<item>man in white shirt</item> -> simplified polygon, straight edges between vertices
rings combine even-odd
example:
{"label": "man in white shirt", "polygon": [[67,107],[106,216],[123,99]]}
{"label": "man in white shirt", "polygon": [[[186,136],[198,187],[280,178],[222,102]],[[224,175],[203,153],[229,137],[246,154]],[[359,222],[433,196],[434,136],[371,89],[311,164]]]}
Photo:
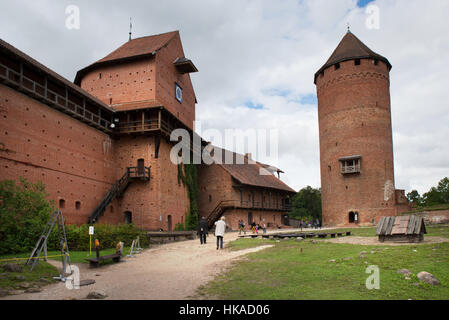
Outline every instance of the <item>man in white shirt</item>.
{"label": "man in white shirt", "polygon": [[226,227],[225,219],[224,215],[221,219],[215,222],[215,235],[217,238],[217,251],[220,247],[220,249],[223,249],[223,239]]}

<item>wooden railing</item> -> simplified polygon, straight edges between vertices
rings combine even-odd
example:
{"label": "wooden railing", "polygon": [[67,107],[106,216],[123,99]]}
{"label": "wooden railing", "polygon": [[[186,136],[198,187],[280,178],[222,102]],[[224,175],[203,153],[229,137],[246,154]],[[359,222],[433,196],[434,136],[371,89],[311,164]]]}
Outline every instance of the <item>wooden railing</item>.
{"label": "wooden railing", "polygon": [[62,111],[91,125],[101,129],[106,132],[111,132],[111,127],[110,129],[111,122],[89,111],[83,106],[79,105],[68,99],[68,94],[67,87],[65,97],[49,89],[47,85],[47,77],[44,78],[45,84],[43,85],[32,79],[28,78],[20,72],[15,71],[1,63],[0,65],[0,80],[5,83],[19,88],[22,91],[40,100],[42,100],[47,104],[61,110]]}
{"label": "wooden railing", "polygon": [[355,165],[353,166],[342,166],[341,169],[341,173],[343,174],[360,173],[360,165]]}

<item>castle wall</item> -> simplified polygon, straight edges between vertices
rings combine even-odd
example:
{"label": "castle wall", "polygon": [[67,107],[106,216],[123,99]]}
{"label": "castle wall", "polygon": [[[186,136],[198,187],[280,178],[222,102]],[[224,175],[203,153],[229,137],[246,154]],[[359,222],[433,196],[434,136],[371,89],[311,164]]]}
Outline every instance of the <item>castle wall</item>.
{"label": "castle wall", "polygon": [[[115,171],[114,144],[108,135],[45,105],[15,90],[0,84],[0,179],[12,179],[18,181],[21,176],[32,182],[42,181],[46,186],[49,200],[53,200],[58,206],[60,198],[64,200],[65,204],[62,210],[67,223],[76,224],[87,223],[89,214],[98,204],[115,181]],[[80,202],[79,210],[75,205],[76,200]]]}
{"label": "castle wall", "polygon": [[[387,65],[380,60],[376,66],[373,59],[362,59],[359,66],[355,65],[354,60],[342,62],[337,70],[332,66],[326,69],[323,75],[317,77],[318,110],[320,134],[321,175],[323,212],[323,224],[327,226],[346,225],[349,221],[348,215],[350,211],[359,212],[359,224],[376,222],[383,216],[396,215],[393,158],[392,133],[390,108],[389,71]],[[353,155],[361,155],[361,173],[345,175],[341,174],[339,158]]]}
{"label": "castle wall", "polygon": [[123,197],[119,198],[120,212],[124,222],[124,214],[127,210],[132,213],[132,222],[139,227],[150,230],[158,230],[161,228],[166,231],[169,230],[169,219],[171,219],[171,230],[173,230],[177,223],[183,223],[189,208],[189,201],[186,187],[181,183],[178,184],[178,166],[170,162],[170,153],[171,145],[164,140],[161,140],[159,150],[159,156],[155,159],[155,136],[149,136],[131,137],[121,137],[117,142],[117,155],[118,171],[117,179],[126,172],[126,167],[132,166],[136,166],[138,159],[144,159],[145,166],[150,168],[150,172],[151,176],[150,181],[134,181],[130,184]]}
{"label": "castle wall", "polygon": [[[156,72],[157,79],[156,92],[156,99],[162,102],[167,109],[181,121],[191,129],[193,129],[193,122],[195,119],[195,96],[194,91],[189,74],[179,74],[173,63],[178,57],[184,57],[184,54],[179,34],[165,46],[160,49],[156,55]],[[175,97],[175,81],[182,89],[182,104]]]}
{"label": "castle wall", "polygon": [[155,59],[150,57],[146,59],[99,67],[85,75],[82,79],[81,84],[82,88],[102,101],[106,104],[111,105],[119,111],[125,107],[113,106],[117,104],[124,104],[134,102],[152,100],[156,99],[156,72]]}
{"label": "castle wall", "polygon": [[232,184],[232,179],[228,172],[227,172],[220,166],[216,164],[209,165],[201,164],[198,169],[198,203],[199,217],[203,216],[208,217],[211,213],[221,201],[234,199]]}

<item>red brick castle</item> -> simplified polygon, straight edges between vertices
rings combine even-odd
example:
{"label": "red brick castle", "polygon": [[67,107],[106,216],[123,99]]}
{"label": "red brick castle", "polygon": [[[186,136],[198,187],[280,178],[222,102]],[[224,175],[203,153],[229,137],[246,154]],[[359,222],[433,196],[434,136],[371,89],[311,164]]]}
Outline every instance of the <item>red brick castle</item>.
{"label": "red brick castle", "polygon": [[[7,43],[0,39],[0,178],[17,180],[22,176],[33,182],[43,181],[49,196],[64,213],[67,222],[73,224],[100,222],[114,224],[131,222],[147,230],[173,230],[177,223],[184,223],[189,210],[190,201],[186,187],[179,179],[179,166],[170,161],[170,150],[174,143],[169,140],[173,129],[182,128],[192,133],[194,128],[196,98],[189,74],[198,70],[184,54],[179,31],[157,35],[132,39],[102,59],[79,71],[72,83]],[[282,216],[288,212],[288,198],[294,192],[276,177],[254,176],[250,181],[238,178],[238,172],[255,172],[249,163],[228,168],[199,166],[199,213],[215,220],[223,214],[227,216],[231,227],[237,230],[238,216],[273,225],[282,225]],[[232,206],[219,211],[214,210],[222,200],[239,200]],[[219,186],[213,185],[213,179],[226,183]],[[244,190],[251,190],[253,197],[248,199]],[[256,195],[263,197],[256,201]]]}

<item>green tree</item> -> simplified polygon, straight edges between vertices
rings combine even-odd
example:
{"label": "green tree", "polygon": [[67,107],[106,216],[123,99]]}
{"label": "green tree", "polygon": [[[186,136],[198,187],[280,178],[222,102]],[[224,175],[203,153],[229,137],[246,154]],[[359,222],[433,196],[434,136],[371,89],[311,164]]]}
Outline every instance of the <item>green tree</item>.
{"label": "green tree", "polygon": [[42,231],[43,228],[50,218],[50,214],[54,206],[46,200],[46,196],[45,187],[41,181],[35,184],[29,182],[25,179],[21,178],[18,184],[12,180],[5,180],[0,182],[0,254],[29,251],[33,248]]}
{"label": "green tree", "polygon": [[422,198],[417,190],[413,190],[407,194],[407,199],[415,205],[421,205],[423,201],[423,198]]}
{"label": "green tree", "polygon": [[441,204],[445,204],[449,203],[449,178],[447,177],[446,177],[439,181],[437,187],[432,187],[428,192],[423,195],[424,201],[425,206],[429,206]]}
{"label": "green tree", "polygon": [[322,220],[321,197],[321,189],[315,189],[309,186],[306,187],[302,189],[293,197],[292,202],[292,209],[289,215],[291,218],[298,219],[317,219]]}

